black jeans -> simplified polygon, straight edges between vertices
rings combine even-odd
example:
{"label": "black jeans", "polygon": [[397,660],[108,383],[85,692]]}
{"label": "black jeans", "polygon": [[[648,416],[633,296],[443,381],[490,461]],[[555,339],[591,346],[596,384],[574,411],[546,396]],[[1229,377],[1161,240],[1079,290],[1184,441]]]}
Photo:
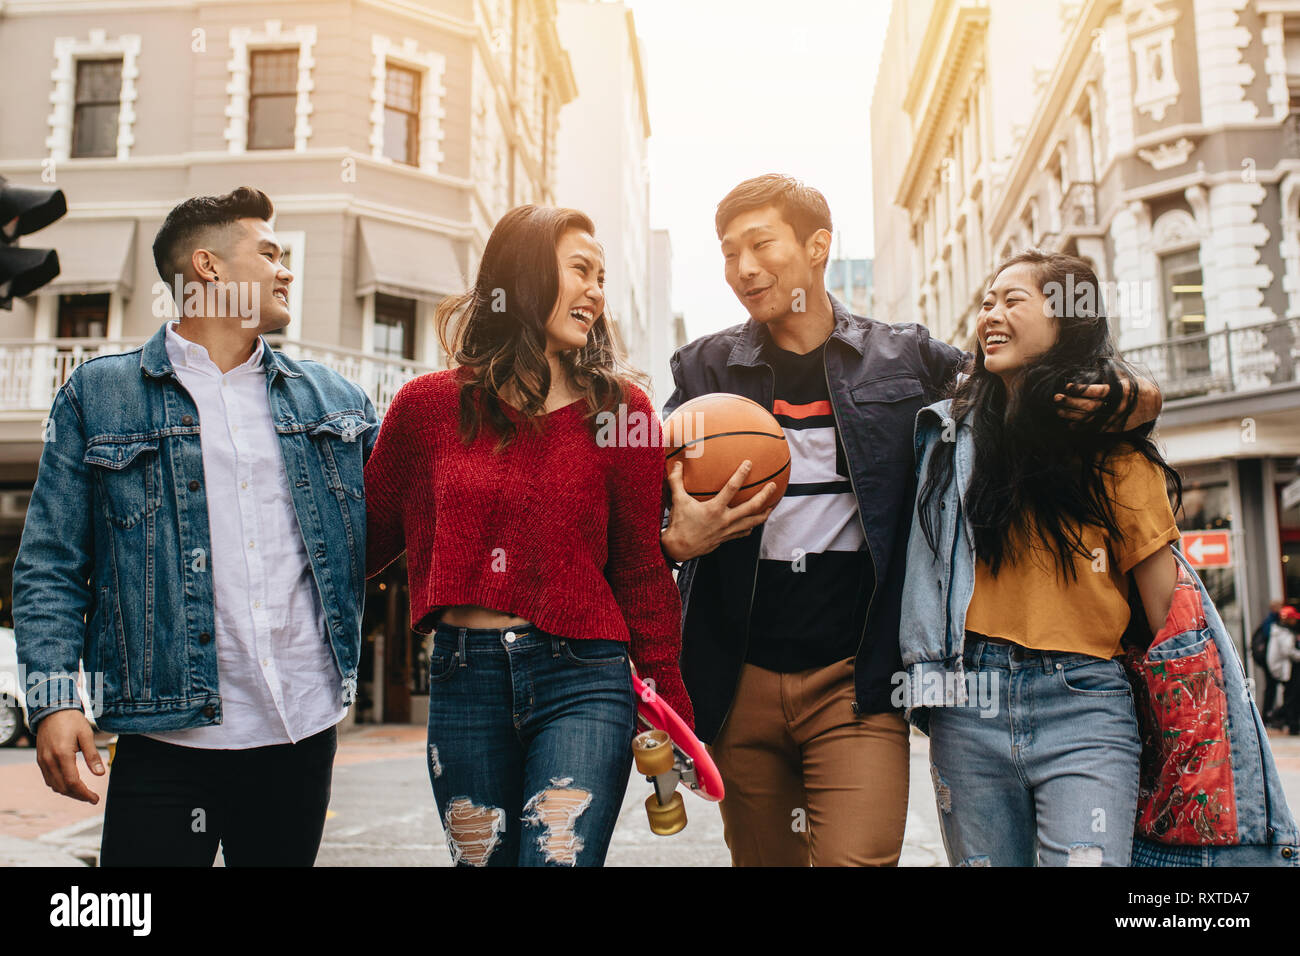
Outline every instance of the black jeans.
{"label": "black jeans", "polygon": [[226,866],[313,866],[319,847],[330,797],[333,761],[337,745],[336,729],[332,727],[297,743],[238,750],[215,750],[184,747],[133,734],[120,736],[110,772],[100,856],[100,866],[211,866],[220,843]]}

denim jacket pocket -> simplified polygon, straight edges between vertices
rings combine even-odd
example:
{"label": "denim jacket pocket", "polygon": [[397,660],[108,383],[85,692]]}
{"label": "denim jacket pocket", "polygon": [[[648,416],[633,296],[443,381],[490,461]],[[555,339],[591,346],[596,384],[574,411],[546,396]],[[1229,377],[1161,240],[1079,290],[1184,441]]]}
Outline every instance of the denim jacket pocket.
{"label": "denim jacket pocket", "polygon": [[122,438],[95,438],[87,444],[82,461],[94,468],[102,494],[105,513],[111,522],[119,528],[131,528],[156,509],[160,496],[158,468],[158,439]]}
{"label": "denim jacket pocket", "polygon": [[344,414],[320,422],[309,428],[309,433],[322,458],[331,490],[344,492],[355,500],[364,500],[364,468],[362,434],[374,425],[358,414]]}

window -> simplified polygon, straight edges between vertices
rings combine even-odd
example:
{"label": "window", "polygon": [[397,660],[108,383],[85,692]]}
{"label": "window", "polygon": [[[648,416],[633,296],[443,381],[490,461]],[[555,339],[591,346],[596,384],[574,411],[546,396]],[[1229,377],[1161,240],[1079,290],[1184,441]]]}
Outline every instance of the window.
{"label": "window", "polygon": [[[1205,331],[1205,308],[1199,250],[1195,248],[1159,256],[1166,322],[1166,337],[1170,339],[1202,335]],[[1211,377],[1210,341],[1204,337],[1190,342],[1180,342],[1170,347],[1169,372],[1172,382],[1183,388],[1197,390]]]}
{"label": "window", "polygon": [[401,359],[413,360],[415,356],[415,332],[416,300],[376,293],[373,351],[378,355]]}
{"label": "window", "polygon": [[279,149],[294,148],[297,95],[298,61],[298,49],[250,51],[249,107],[248,114],[248,149]]}
{"label": "window", "polygon": [[71,156],[75,158],[86,157],[112,157],[117,155],[118,125],[122,84],[122,58],[108,59],[81,59],[76,65],[75,107]]}
{"label": "window", "polygon": [[1202,273],[1198,249],[1192,249],[1162,256],[1161,263],[1168,337],[1173,338],[1200,334],[1205,331],[1205,305],[1203,296]]}
{"label": "window", "polygon": [[419,72],[389,63],[386,68],[385,77],[384,138],[383,154],[392,160],[414,166],[419,164],[419,118],[421,87],[421,77]]}
{"label": "window", "polygon": [[58,338],[102,338],[106,335],[110,302],[110,293],[82,295],[61,295],[58,302],[57,333]]}
{"label": "window", "polygon": [[[107,333],[111,296],[107,293],[95,294],[66,294],[58,296],[57,311],[57,338],[62,339],[103,339]],[[57,388],[62,386],[76,367],[87,358],[93,357],[100,351],[98,346],[72,342],[63,344],[55,349],[53,386]]]}

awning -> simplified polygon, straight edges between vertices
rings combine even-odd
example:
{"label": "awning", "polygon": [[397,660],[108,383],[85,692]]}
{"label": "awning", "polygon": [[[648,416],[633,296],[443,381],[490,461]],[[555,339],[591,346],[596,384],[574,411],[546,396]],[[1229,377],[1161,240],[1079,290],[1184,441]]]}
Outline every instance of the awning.
{"label": "awning", "polygon": [[363,296],[378,292],[404,297],[437,301],[445,296],[463,294],[467,287],[452,241],[448,236],[439,233],[381,221],[361,218],[359,222],[359,248],[356,295]]}
{"label": "awning", "polygon": [[136,220],[78,220],[65,218],[28,237],[24,244],[41,248],[52,248],[57,251],[61,268],[58,276],[39,293],[74,294],[118,293],[129,299],[133,286]]}

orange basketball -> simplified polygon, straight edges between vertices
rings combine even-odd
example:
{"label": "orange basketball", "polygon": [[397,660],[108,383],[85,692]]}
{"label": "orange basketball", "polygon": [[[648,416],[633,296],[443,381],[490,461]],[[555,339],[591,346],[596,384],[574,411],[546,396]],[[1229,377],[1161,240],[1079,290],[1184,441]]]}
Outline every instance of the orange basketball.
{"label": "orange basketball", "polygon": [[749,500],[771,481],[778,487],[777,500],[785,493],[790,473],[790,453],[782,428],[770,412],[752,400],[731,393],[710,393],[685,402],[670,415],[664,424],[664,444],[667,468],[671,470],[679,460],[683,462],[683,485],[696,500],[708,500],[719,492],[744,460],[753,462],[750,474],[731,502],[733,506]]}

